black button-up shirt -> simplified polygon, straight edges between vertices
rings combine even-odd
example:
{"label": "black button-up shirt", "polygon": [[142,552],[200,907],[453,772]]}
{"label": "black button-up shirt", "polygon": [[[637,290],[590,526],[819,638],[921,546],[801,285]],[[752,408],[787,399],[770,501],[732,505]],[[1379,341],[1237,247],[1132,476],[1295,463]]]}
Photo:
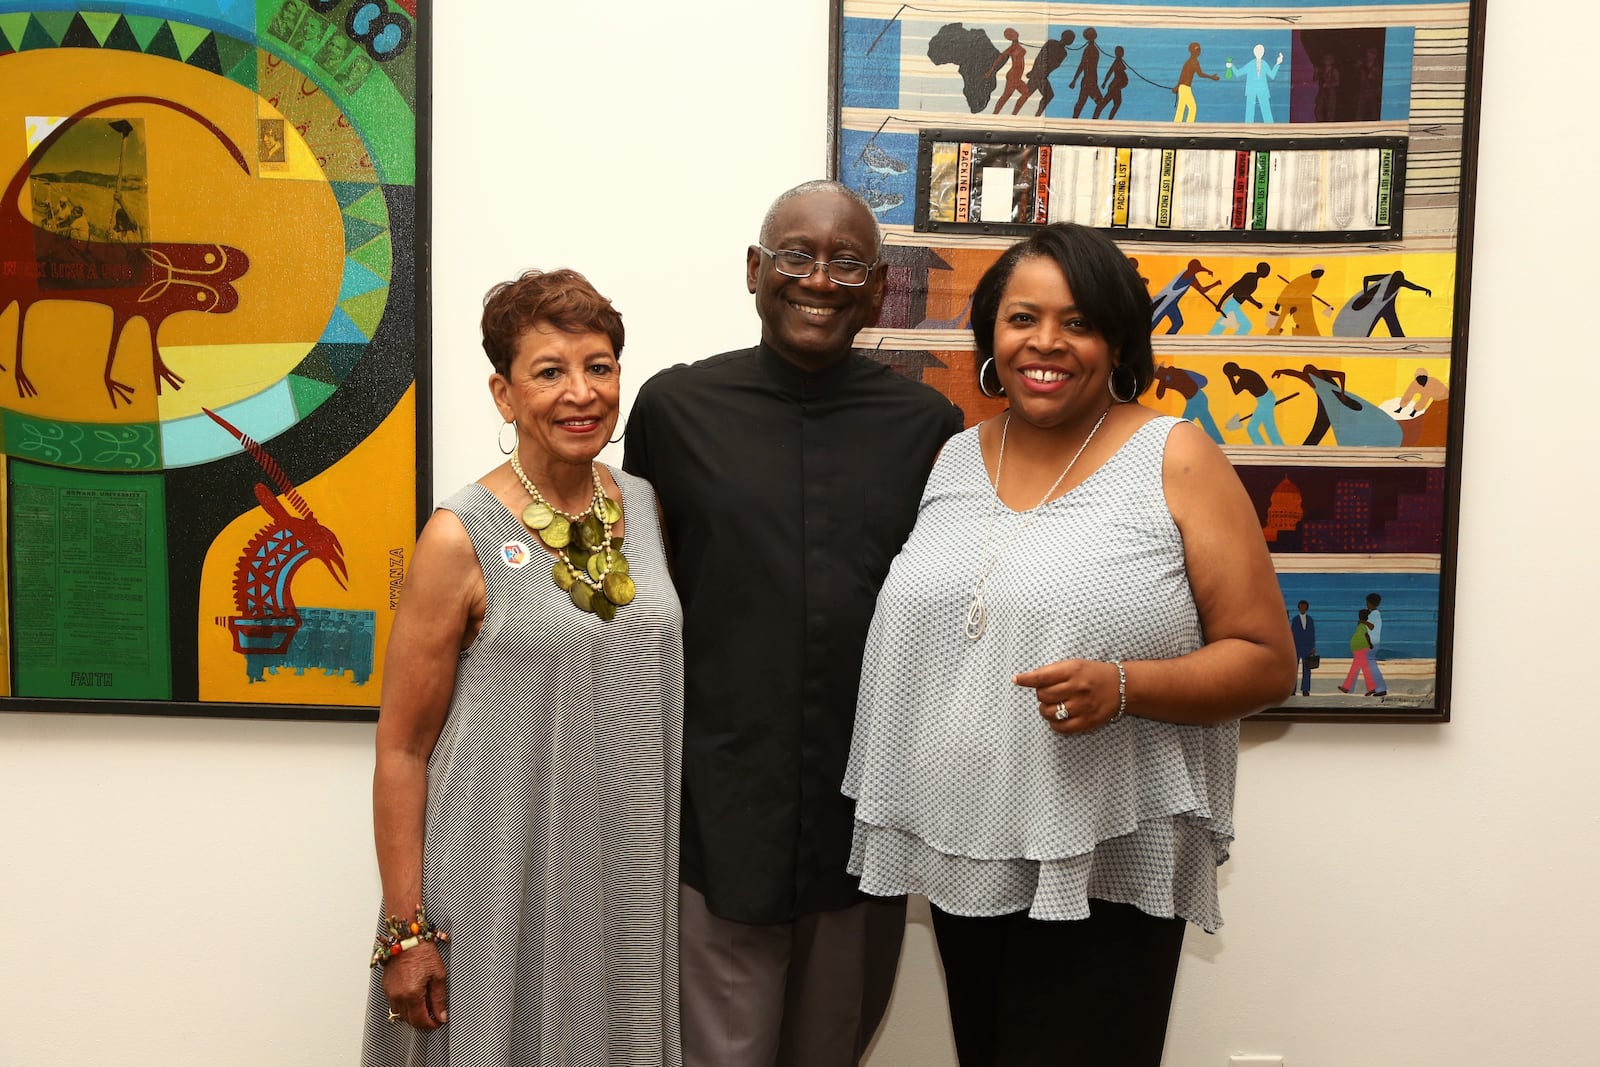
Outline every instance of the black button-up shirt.
{"label": "black button-up shirt", "polygon": [[713,914],[736,921],[774,924],[858,901],[856,880],[846,872],[854,810],[839,790],[850,743],[864,642],[879,588],[914,522],[923,486],[940,446],[963,425],[960,411],[941,395],[855,353],[818,372],[803,371],[765,345],[663,370],[642,387],[628,419],[623,467],[653,482],[663,509],[673,573],[684,614],[686,700],[683,762],[682,871],[684,881],[703,893]]}

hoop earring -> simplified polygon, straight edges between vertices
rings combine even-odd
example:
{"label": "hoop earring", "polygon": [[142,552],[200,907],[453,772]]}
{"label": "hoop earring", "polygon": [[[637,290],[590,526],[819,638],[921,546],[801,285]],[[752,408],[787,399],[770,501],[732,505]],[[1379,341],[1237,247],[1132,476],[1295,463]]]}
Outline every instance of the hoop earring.
{"label": "hoop earring", "polygon": [[[514,420],[507,420],[502,426],[497,435],[497,446],[503,455],[509,455],[515,450],[518,437],[517,425]],[[513,430],[513,441],[511,446],[507,447],[504,443],[504,429],[510,426]]]}
{"label": "hoop earring", "polygon": [[[1003,386],[997,386],[996,392],[990,392],[985,383],[987,372],[994,364],[994,357],[989,357],[980,368],[978,376],[978,383],[981,393],[986,397],[994,399],[1004,398],[1006,394]],[[997,384],[999,378],[996,373]]]}
{"label": "hoop earring", "polygon": [[[1133,402],[1139,394],[1138,373],[1126,364],[1120,364],[1112,370],[1107,379],[1107,389],[1112,399],[1119,404],[1125,404]],[[1129,370],[1132,380],[1125,396],[1119,394],[1116,387],[1116,374],[1124,369]]]}

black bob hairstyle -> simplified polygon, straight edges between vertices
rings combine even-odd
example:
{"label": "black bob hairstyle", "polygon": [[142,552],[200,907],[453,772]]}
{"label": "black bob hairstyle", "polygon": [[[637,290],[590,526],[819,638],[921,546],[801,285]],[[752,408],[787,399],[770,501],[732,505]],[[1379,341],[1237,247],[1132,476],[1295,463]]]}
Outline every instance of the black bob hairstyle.
{"label": "black bob hairstyle", "polygon": [[1116,368],[1127,367],[1135,380],[1134,397],[1143,393],[1153,381],[1154,361],[1151,343],[1151,298],[1133,263],[1102,231],[1072,223],[1055,223],[1042,228],[1023,241],[1008,248],[984,274],[975,288],[970,322],[979,359],[980,381],[984,365],[993,355],[993,341],[1001,297],[1018,263],[1025,258],[1045,258],[1060,267],[1080,313],[1108,344],[1114,355]]}

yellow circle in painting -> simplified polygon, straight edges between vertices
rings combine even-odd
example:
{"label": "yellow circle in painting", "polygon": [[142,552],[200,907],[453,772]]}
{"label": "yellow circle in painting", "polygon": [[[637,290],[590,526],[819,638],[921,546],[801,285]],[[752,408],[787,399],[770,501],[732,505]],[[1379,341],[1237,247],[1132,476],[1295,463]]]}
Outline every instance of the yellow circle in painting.
{"label": "yellow circle in painting", "polygon": [[[88,65],[74,49],[44,49],[10,55],[0,67],[0,171],[8,185],[24,166],[30,145],[28,133],[101,100],[131,96],[152,97],[182,105],[213,123],[221,136],[190,116],[158,104],[123,104],[92,113],[94,121],[121,120],[137,129],[142,203],[136,254],[173,257],[178,250],[201,257],[248,256],[248,269],[229,283],[238,296],[212,313],[203,305],[215,297],[194,286],[192,308],[178,308],[171,290],[148,302],[151,315],[132,305],[120,337],[111,337],[113,312],[89,284],[48,289],[28,313],[17,356],[9,360],[20,312],[0,310],[0,406],[32,417],[70,422],[122,423],[172,420],[245,400],[278,383],[301,361],[324,331],[338,298],[346,259],[340,208],[313,155],[287,121],[273,162],[262,162],[262,119],[274,130],[283,116],[248,88],[209,72],[164,58],[105,49]],[[55,160],[48,151],[15,197],[0,205],[0,233],[18,234],[15,213],[31,220],[52,197],[84,201],[90,215],[115,217],[105,180],[85,179],[77,164],[104,170],[127,166],[125,150],[104,160]],[[146,322],[155,324],[161,365],[173,376],[158,386],[158,363]],[[0,248],[0,260],[33,255],[28,248]],[[26,395],[15,368],[20,361],[33,395]],[[132,391],[112,393],[107,377]],[[132,190],[136,182],[128,175],[117,184]],[[16,109],[26,99],[28,115]]]}

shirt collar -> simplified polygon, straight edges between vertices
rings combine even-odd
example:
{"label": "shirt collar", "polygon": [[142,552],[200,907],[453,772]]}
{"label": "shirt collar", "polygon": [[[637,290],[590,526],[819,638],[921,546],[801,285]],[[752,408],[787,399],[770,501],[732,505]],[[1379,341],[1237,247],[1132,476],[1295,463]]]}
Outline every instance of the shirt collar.
{"label": "shirt collar", "polygon": [[758,362],[763,371],[787,392],[804,396],[830,392],[842,385],[850,376],[852,361],[850,352],[820,370],[806,371],[786,359],[764,341],[757,345]]}

